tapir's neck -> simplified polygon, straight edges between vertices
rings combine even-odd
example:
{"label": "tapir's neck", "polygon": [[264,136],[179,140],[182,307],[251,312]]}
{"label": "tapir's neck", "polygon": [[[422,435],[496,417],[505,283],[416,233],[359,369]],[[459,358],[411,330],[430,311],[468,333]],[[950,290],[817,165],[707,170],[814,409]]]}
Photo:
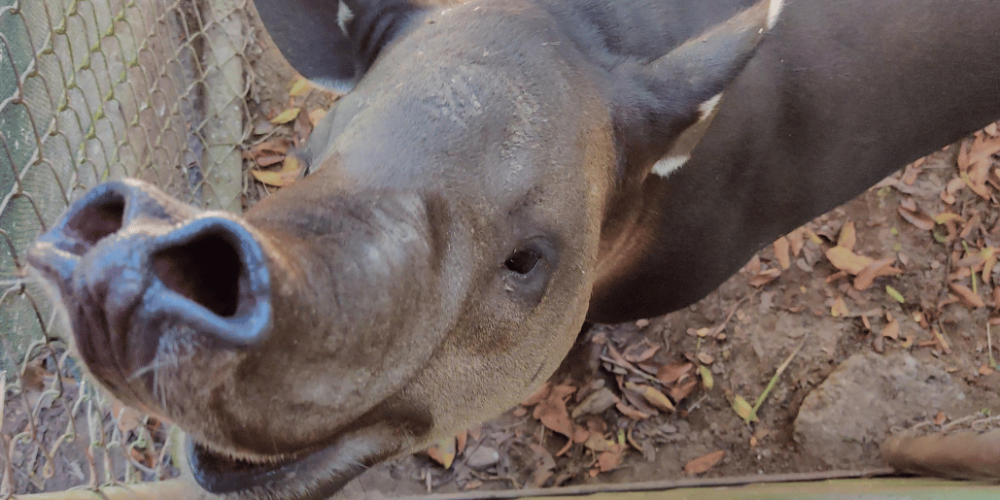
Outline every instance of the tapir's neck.
{"label": "tapir's neck", "polygon": [[848,0],[839,2],[809,2],[809,9],[798,9],[790,1],[780,22],[735,84],[726,93],[718,116],[689,161],[667,179],[651,174],[642,187],[641,230],[633,241],[621,245],[627,250],[621,261],[605,265],[615,273],[598,277],[589,319],[610,322],[657,315],[681,308],[707,294],[745,263],[761,246],[858,194],[898,168],[1000,118],[1000,33],[995,20],[981,15],[975,3],[899,0],[884,1]]}
{"label": "tapir's neck", "polygon": [[590,0],[567,2],[560,0],[537,0],[555,17],[561,19],[559,25],[573,27],[565,32],[593,62],[608,70],[628,59],[648,61],[658,58],[689,39],[728,19],[741,10],[756,4],[758,0],[720,0],[709,2],[672,2],[656,0],[637,0],[625,2],[613,2]]}

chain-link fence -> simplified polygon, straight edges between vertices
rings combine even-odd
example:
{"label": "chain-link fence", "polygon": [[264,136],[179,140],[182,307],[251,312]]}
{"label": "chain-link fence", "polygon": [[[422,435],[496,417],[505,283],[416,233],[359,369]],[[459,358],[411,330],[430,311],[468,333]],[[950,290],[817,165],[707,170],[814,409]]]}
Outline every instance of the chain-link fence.
{"label": "chain-link fence", "polygon": [[0,403],[3,475],[0,496],[127,481],[160,479],[174,474],[165,440],[165,425],[133,413],[97,394],[66,353],[51,304],[26,274],[24,255],[29,245],[75,198],[100,182],[125,176],[142,178],[195,205],[240,211],[243,186],[241,148],[248,118],[245,50],[250,42],[247,19],[248,0],[0,0],[0,329],[3,399]]}

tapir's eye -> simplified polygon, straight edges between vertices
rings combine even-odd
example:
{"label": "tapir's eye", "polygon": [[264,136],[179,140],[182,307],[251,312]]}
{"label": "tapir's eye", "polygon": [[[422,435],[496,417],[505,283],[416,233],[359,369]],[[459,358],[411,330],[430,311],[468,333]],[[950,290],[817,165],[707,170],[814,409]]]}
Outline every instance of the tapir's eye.
{"label": "tapir's eye", "polygon": [[512,253],[506,260],[504,264],[507,269],[519,274],[527,274],[533,270],[541,258],[540,254],[533,250],[519,250]]}

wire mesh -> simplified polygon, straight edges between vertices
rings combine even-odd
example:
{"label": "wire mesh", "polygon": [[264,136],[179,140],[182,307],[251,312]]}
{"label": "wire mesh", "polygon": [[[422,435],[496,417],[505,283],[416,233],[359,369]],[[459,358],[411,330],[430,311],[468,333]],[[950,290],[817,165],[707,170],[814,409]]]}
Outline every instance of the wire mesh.
{"label": "wire mesh", "polygon": [[148,180],[180,199],[199,206],[240,211],[243,186],[241,143],[246,139],[248,81],[245,54],[250,41],[246,19],[249,0],[0,0],[0,341],[3,399],[0,403],[3,475],[0,496],[169,477],[175,473],[165,442],[165,426],[151,418],[135,414],[98,393],[67,355],[56,313],[38,285],[26,273],[24,257],[28,246],[74,199],[100,182],[127,176]]}

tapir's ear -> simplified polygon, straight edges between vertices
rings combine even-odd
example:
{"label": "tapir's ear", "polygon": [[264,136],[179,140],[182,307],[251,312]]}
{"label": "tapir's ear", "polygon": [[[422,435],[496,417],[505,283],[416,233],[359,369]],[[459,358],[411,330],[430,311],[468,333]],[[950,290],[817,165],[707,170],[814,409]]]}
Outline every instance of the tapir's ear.
{"label": "tapir's ear", "polygon": [[778,18],[784,0],[765,0],[649,63],[626,63],[614,70],[616,86],[615,118],[629,168],[653,168],[653,172],[665,176],[682,164],[701,137],[714,114],[724,90],[740,73],[767,32]]}
{"label": "tapir's ear", "polygon": [[381,50],[395,38],[414,15],[451,0],[254,0],[264,25],[284,57],[300,74],[316,83],[340,92],[348,92],[374,62]]}

